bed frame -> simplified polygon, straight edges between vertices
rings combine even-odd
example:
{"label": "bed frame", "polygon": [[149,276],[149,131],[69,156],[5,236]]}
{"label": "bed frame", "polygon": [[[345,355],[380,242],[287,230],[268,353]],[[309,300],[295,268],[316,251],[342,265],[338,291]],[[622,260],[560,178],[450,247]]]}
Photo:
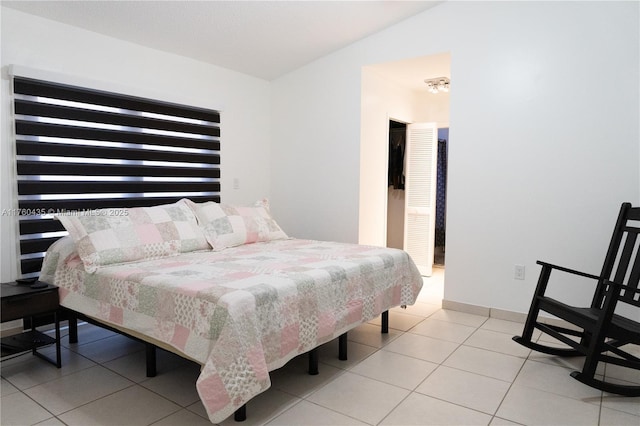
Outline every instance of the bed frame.
{"label": "bed frame", "polygon": [[[183,357],[185,356],[172,350],[161,343],[143,335],[133,335],[128,331],[122,330],[106,324],[78,312],[66,308],[62,308],[67,314],[69,326],[69,343],[78,343],[77,323],[79,319],[84,321],[129,337],[142,343],[145,345],[146,359],[146,377],[155,377],[157,373],[156,360],[156,348],[160,347],[178,355]],[[308,375],[319,375],[319,364],[318,349],[317,347],[308,352]],[[348,359],[347,339],[348,333],[346,332],[338,337],[338,356],[339,360],[344,361]],[[234,412],[234,420],[240,422],[246,420],[246,404]],[[388,334],[388,311],[384,311],[381,315],[381,333]]]}

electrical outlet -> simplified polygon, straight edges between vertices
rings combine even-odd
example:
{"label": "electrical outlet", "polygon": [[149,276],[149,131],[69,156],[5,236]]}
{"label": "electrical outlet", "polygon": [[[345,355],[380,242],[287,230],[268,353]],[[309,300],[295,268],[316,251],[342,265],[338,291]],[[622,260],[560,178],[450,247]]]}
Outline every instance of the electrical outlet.
{"label": "electrical outlet", "polygon": [[237,190],[240,187],[239,178],[234,178],[233,181],[233,189]]}
{"label": "electrical outlet", "polygon": [[525,278],[525,266],[516,264],[515,266],[514,264],[514,279],[519,280],[524,280]]}

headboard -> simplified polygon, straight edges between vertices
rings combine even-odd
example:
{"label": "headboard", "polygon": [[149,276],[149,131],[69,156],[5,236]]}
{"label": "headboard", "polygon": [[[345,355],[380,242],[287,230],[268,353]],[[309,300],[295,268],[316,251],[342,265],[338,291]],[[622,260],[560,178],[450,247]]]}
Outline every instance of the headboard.
{"label": "headboard", "polygon": [[12,83],[15,125],[17,201],[17,216],[19,223],[20,271],[23,277],[35,276],[39,274],[45,251],[57,239],[68,234],[53,215],[62,211],[149,206],[174,202],[185,197],[198,201],[220,201],[220,115],[217,111],[15,76]]}

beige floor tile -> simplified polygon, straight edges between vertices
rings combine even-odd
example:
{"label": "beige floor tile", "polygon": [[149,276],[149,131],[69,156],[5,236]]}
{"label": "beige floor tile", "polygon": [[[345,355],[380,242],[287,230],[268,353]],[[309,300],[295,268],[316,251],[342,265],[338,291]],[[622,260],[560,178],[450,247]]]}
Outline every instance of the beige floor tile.
{"label": "beige floor tile", "polygon": [[199,426],[212,426],[212,424],[207,417],[205,418],[185,409],[183,409],[166,417],[158,421],[151,424],[153,426],[176,426],[180,425]]}
{"label": "beige floor tile", "polygon": [[429,317],[441,309],[440,305],[426,303],[418,301],[412,305],[408,305],[406,308],[398,307],[393,308],[390,312],[396,312],[403,313],[408,315],[412,315],[424,318]]}
{"label": "beige floor tile", "polygon": [[201,401],[197,401],[197,402],[185,408],[187,409],[187,410],[196,414],[204,418],[208,418],[208,416],[205,408]]}
{"label": "beige floor tile", "polygon": [[155,377],[149,378],[139,383],[140,385],[158,394],[183,407],[190,405],[199,400],[199,396],[196,387],[196,382],[200,374],[200,366],[194,363],[181,368],[164,372],[159,372]]}
{"label": "beige floor tile", "polygon": [[513,384],[534,388],[593,403],[600,404],[600,399],[603,392],[585,385],[570,376],[572,369],[562,367],[534,361],[526,361]]}
{"label": "beige floor tile", "polygon": [[493,415],[510,387],[511,383],[472,373],[443,366],[440,366],[415,390],[420,393]]}
{"label": "beige floor tile", "polygon": [[[271,388],[257,396],[247,403],[247,419],[241,423],[235,422],[233,414],[219,424],[225,426],[236,426],[240,425],[245,426],[264,425],[300,402],[300,398],[282,391]],[[189,409],[198,413],[198,411],[189,406]]]}
{"label": "beige floor tile", "polygon": [[640,424],[640,415],[635,415],[624,412],[603,407],[600,414],[600,426],[636,426]]}
{"label": "beige floor tile", "polygon": [[303,398],[307,396],[329,383],[337,377],[346,371],[324,363],[319,363],[319,375],[308,375],[308,359],[305,355],[294,358],[281,368],[274,371],[270,372],[271,384],[272,388]]}
{"label": "beige floor tile", "polygon": [[462,345],[450,356],[446,360],[443,365],[505,381],[512,381],[517,375],[525,360],[521,358],[473,347]]}
{"label": "beige floor tile", "polygon": [[385,347],[383,350],[394,352],[435,363],[441,363],[455,351],[459,345],[455,343],[410,333],[405,333]]}
{"label": "beige floor tile", "polygon": [[[407,331],[413,327],[417,324],[424,320],[424,318],[415,315],[411,315],[404,313],[393,311],[389,311],[389,328],[402,331]],[[381,325],[381,318],[378,317],[368,323],[379,326]]]}
{"label": "beige floor tile", "polygon": [[348,340],[362,344],[378,348],[384,347],[384,346],[398,337],[399,337],[403,332],[389,328],[389,333],[381,333],[381,327],[367,323],[364,323],[348,332]]}
{"label": "beige floor tile", "polygon": [[179,406],[156,394],[138,385],[134,385],[128,388],[81,406],[58,416],[63,422],[70,426],[102,425],[106,426],[121,425],[133,426],[138,425],[149,425],[167,416],[180,410]]}
{"label": "beige floor tile", "polygon": [[61,345],[68,347],[73,348],[110,337],[116,336],[118,333],[84,322],[79,322],[77,327],[78,335],[78,342],[73,344],[69,343],[68,327],[66,325],[66,321],[61,324]]}
{"label": "beige floor tile", "polygon": [[104,363],[135,352],[145,350],[144,344],[127,337],[120,335],[116,335],[89,343],[79,345],[72,350],[97,363]]}
{"label": "beige floor tile", "polygon": [[310,396],[306,400],[370,424],[377,424],[399,403],[411,392],[407,390],[351,373],[347,372]]}
{"label": "beige floor tile", "polygon": [[490,426],[518,426],[521,424],[514,422],[498,417],[494,417],[491,421]]}
{"label": "beige floor tile", "polygon": [[[149,379],[146,375],[146,355],[145,351],[138,351],[131,354],[120,357],[111,361],[105,362],[101,364],[105,367],[137,383]],[[157,362],[158,373],[162,372],[159,360]]]}
{"label": "beige floor tile", "polygon": [[[572,369],[572,370],[581,370],[583,366],[585,358],[583,356],[571,357],[562,357],[551,355],[546,354],[534,351],[532,351],[528,357],[529,360],[548,364]],[[602,375],[604,374],[604,365],[599,365],[596,371],[597,374]]]}
{"label": "beige floor tile", "polygon": [[409,333],[421,335],[457,343],[463,343],[477,328],[447,321],[442,321],[429,318],[421,322],[410,330]]}
{"label": "beige floor tile", "polygon": [[[521,335],[523,330],[524,325],[523,323],[494,318],[489,318],[480,328],[493,331],[509,334],[510,336]],[[541,332],[538,330],[534,330],[533,337],[536,341]]]}
{"label": "beige floor tile", "polygon": [[[551,343],[553,344],[548,346],[559,347],[567,347],[564,343],[545,333],[540,332],[540,334],[537,341],[542,344],[547,344]],[[566,337],[576,341],[580,341],[580,337],[567,335]],[[578,329],[575,327],[571,324],[566,324],[566,328],[573,328]]]}
{"label": "beige floor tile", "polygon": [[549,392],[517,385],[513,385],[507,394],[496,414],[499,417],[527,425],[597,425],[599,416],[599,406]]}
{"label": "beige floor tile", "polygon": [[67,426],[61,421],[57,418],[56,417],[52,417],[50,418],[45,420],[41,422],[35,424],[34,426]]}
{"label": "beige floor tile", "polygon": [[419,294],[417,299],[419,302],[431,304],[440,307],[442,306],[443,294],[443,287],[445,276],[444,269],[434,267],[432,277],[423,277],[423,286]]}
{"label": "beige floor tile", "polygon": [[27,389],[65,376],[84,369],[96,366],[96,363],[65,348],[61,348],[62,367],[59,369],[47,362],[39,358],[28,353],[19,357],[2,362],[2,377],[19,389]]}
{"label": "beige floor tile", "polygon": [[349,369],[378,350],[378,348],[371,346],[348,340],[347,344],[348,360],[339,360],[338,355],[338,343],[336,339],[321,346],[318,351],[319,359],[320,363],[330,365],[340,369]]}
{"label": "beige floor tile", "polygon": [[[149,379],[146,375],[146,351],[138,351],[131,354],[120,357],[111,361],[102,363],[103,366],[122,375],[135,382],[139,382]],[[159,375],[176,369],[183,368],[192,364],[195,365],[194,362],[184,359],[173,353],[160,349],[156,349],[156,360],[157,374]]]}
{"label": "beige floor tile", "polygon": [[438,285],[442,287],[444,283],[445,275],[445,267],[434,266],[432,269],[432,276],[423,276],[423,282],[426,284]]}
{"label": "beige floor tile", "polygon": [[640,397],[628,397],[606,393],[604,393],[602,400],[602,407],[619,411],[625,412],[640,417]]}
{"label": "beige floor tile", "polygon": [[48,410],[56,415],[67,411],[133,385],[129,380],[100,366],[95,366],[28,389],[24,392]]}
{"label": "beige floor tile", "polygon": [[53,417],[53,414],[48,411],[23,393],[13,393],[9,395],[3,395],[0,401],[0,423],[4,426],[17,426],[32,425]]}
{"label": "beige floor tile", "polygon": [[355,419],[306,401],[302,401],[292,407],[268,423],[269,426],[286,426],[284,425],[297,426],[301,425],[310,426],[329,426],[352,425],[356,426],[360,425],[365,426],[366,424]]}
{"label": "beige floor tile", "polygon": [[417,299],[418,302],[425,303],[440,307],[442,306],[443,294],[442,289],[437,286],[431,285],[425,285],[418,296]]}
{"label": "beige floor tile", "polygon": [[612,379],[625,380],[623,381],[628,382],[633,386],[640,386],[640,370],[636,369],[633,369],[613,364],[604,364],[605,366],[604,374],[607,379]]}
{"label": "beige floor tile", "polygon": [[488,319],[487,317],[479,315],[472,314],[464,312],[455,311],[447,309],[443,309],[430,316],[430,320],[431,319],[450,322],[474,327],[478,327],[485,323]]}
{"label": "beige floor tile", "polygon": [[0,396],[3,397],[14,393],[19,392],[19,389],[14,386],[2,377],[1,382],[1,389]]}
{"label": "beige floor tile", "polygon": [[510,335],[503,333],[481,328],[477,330],[465,341],[465,345],[494,351],[498,352],[523,358],[527,358],[531,350],[513,341]]}
{"label": "beige floor tile", "polygon": [[437,364],[392,352],[382,350],[375,353],[351,369],[351,372],[358,374],[403,388],[411,390],[415,389],[437,366]]}
{"label": "beige floor tile", "polygon": [[491,419],[491,416],[463,407],[423,395],[416,393],[412,393],[379,424],[384,425],[400,425],[404,426],[417,425],[423,426],[436,425],[442,426],[447,425],[488,425]]}

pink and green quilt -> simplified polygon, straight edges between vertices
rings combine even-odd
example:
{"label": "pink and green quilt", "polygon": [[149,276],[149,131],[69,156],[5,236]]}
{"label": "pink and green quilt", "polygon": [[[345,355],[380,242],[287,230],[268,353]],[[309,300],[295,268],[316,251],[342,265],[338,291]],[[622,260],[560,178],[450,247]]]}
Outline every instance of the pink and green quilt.
{"label": "pink and green quilt", "polygon": [[40,279],[59,286],[60,304],[101,321],[149,336],[170,346],[203,366],[196,384],[198,392],[212,422],[219,423],[256,395],[270,387],[269,371],[279,368],[291,359],[337,337],[345,332],[395,306],[413,304],[422,286],[422,277],[409,256],[401,250],[351,244],[295,239],[287,239],[247,244],[218,251],[199,251],[158,259],[104,266],[93,274],[87,274],[70,238],[62,238],[51,247],[45,258]]}

